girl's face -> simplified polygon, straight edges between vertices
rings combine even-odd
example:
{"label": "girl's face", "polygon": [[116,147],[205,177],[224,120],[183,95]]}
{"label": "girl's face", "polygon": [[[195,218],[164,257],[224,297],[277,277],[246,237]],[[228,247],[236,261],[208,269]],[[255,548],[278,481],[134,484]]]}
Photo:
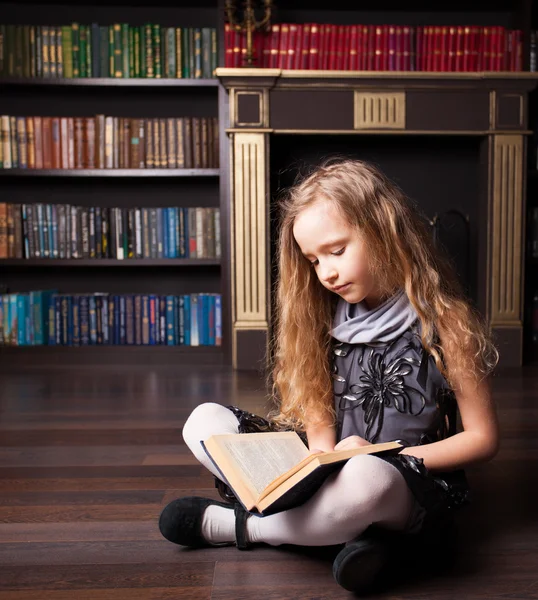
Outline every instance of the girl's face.
{"label": "girl's face", "polygon": [[365,301],[370,310],[381,303],[381,294],[370,272],[366,246],[359,234],[348,225],[330,201],[321,200],[306,208],[296,217],[293,228],[293,235],[303,254],[310,263],[322,285],[351,303]]}

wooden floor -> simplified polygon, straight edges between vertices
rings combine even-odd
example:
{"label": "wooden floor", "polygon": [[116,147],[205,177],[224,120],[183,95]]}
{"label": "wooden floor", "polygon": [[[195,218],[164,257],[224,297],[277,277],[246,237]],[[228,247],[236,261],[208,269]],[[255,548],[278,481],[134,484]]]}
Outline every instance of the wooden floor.
{"label": "wooden floor", "polygon": [[[212,477],[200,467],[182,442],[181,429],[189,412],[202,401],[235,403],[254,412],[264,412],[263,384],[257,377],[215,367],[189,369],[61,369],[0,372],[0,600],[62,600],[278,598],[332,599],[353,597],[335,584],[330,570],[335,548],[315,549],[258,547],[246,553],[230,548],[186,550],[162,540],[156,524],[161,508],[171,499],[185,495],[217,496]],[[424,576],[418,564],[411,578],[389,582],[377,598],[448,599],[538,599],[538,375],[531,370],[501,373],[493,380],[504,436],[502,451],[493,463],[468,470],[474,493],[474,504],[460,515],[461,542],[457,565],[445,573]]]}

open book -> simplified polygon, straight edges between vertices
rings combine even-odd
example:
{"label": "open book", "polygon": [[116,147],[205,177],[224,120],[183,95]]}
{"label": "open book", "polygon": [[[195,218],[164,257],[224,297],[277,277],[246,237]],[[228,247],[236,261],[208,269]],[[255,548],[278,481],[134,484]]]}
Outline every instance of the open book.
{"label": "open book", "polygon": [[336,451],[312,455],[299,436],[293,432],[266,432],[243,434],[213,435],[201,444],[227,484],[247,511],[265,516],[295,507],[303,503],[315,493],[329,475],[343,466],[347,460],[356,455],[363,454],[385,455],[399,453],[403,446],[396,442],[381,443],[348,450]]}

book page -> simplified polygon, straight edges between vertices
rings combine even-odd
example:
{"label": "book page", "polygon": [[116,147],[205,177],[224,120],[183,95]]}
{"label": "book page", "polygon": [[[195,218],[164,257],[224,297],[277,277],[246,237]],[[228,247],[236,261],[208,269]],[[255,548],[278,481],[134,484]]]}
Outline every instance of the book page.
{"label": "book page", "polygon": [[293,467],[307,456],[309,452],[298,436],[288,437],[276,437],[269,433],[256,433],[254,434],[241,434],[233,439],[222,439],[219,443],[233,459],[236,465],[259,495],[272,481]]}

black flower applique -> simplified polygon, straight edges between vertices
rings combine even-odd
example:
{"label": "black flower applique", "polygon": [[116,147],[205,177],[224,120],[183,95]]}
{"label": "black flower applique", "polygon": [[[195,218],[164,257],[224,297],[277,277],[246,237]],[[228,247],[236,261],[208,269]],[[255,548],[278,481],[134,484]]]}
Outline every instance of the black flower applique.
{"label": "black flower applique", "polygon": [[385,407],[393,406],[398,412],[416,416],[420,415],[425,408],[426,402],[421,392],[410,384],[407,376],[412,373],[414,367],[419,368],[421,363],[415,358],[405,355],[413,346],[408,343],[390,360],[385,359],[390,349],[390,345],[382,351],[375,348],[368,348],[361,352],[358,359],[363,371],[357,383],[351,383],[341,399],[352,403],[348,410],[353,410],[358,406],[362,406],[366,428],[365,436],[367,440],[375,443],[383,427]]}

